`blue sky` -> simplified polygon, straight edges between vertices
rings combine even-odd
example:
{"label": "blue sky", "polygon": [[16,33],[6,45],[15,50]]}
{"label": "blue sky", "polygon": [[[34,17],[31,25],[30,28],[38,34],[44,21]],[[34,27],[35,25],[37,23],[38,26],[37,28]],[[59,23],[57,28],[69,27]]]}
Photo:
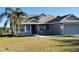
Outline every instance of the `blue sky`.
{"label": "blue sky", "polygon": [[[79,8],[77,7],[20,7],[22,10],[28,14],[41,14],[42,13],[56,16],[58,15],[62,15],[61,16],[63,15],[70,14],[76,14],[74,15],[79,16]],[[6,20],[6,16],[0,24],[0,26],[1,28]],[[5,10],[4,11],[5,8],[4,7],[0,7],[0,14],[4,12]],[[8,26],[9,28],[9,23]],[[15,8],[14,7],[14,9],[15,9]]]}

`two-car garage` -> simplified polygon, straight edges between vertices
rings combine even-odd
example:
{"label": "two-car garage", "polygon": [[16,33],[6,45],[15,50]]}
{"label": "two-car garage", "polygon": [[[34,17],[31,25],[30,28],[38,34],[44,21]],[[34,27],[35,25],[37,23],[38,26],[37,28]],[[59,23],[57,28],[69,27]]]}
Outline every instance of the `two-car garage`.
{"label": "two-car garage", "polygon": [[63,31],[65,35],[79,35],[79,23],[66,23],[68,24],[64,24],[64,28]]}

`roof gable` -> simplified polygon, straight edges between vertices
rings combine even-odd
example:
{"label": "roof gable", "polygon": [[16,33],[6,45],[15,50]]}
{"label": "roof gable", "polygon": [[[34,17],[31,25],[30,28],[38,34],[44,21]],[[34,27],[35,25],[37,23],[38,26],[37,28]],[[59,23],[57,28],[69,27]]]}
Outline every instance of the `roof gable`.
{"label": "roof gable", "polygon": [[66,17],[70,15],[66,15],[64,16],[58,16],[53,19],[50,20],[46,23],[58,22],[65,18]]}
{"label": "roof gable", "polygon": [[78,16],[77,18],[75,15],[71,15],[67,18],[66,19],[74,20],[78,20]]}
{"label": "roof gable", "polygon": [[72,14],[69,14],[68,16],[60,20],[60,22],[79,22],[79,18],[76,16]]}
{"label": "roof gable", "polygon": [[61,16],[57,16],[57,17],[47,22],[47,23],[60,22],[79,22],[79,18],[76,16],[72,14],[68,14],[68,15]]}
{"label": "roof gable", "polygon": [[37,22],[38,24],[38,20],[37,20],[33,18],[34,19],[32,19],[26,22],[32,22],[36,23]]}
{"label": "roof gable", "polygon": [[29,22],[39,22],[36,20],[32,20]]}

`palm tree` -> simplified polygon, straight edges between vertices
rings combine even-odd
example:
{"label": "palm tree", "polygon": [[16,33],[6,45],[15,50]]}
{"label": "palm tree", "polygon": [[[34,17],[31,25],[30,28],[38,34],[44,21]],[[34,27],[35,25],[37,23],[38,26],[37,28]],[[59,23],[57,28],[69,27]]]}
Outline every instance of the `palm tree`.
{"label": "palm tree", "polygon": [[15,12],[13,14],[15,18],[14,21],[15,26],[14,24],[14,26],[15,34],[18,35],[20,27],[20,24],[22,20],[27,19],[26,15],[27,16],[28,15],[19,8],[16,8]]}
{"label": "palm tree", "polygon": [[13,35],[18,35],[19,30],[21,21],[25,19],[27,19],[27,14],[20,9],[21,8],[16,8],[15,10],[11,8],[7,7],[9,8],[5,8],[5,12],[0,15],[0,17],[1,21],[3,17],[6,16],[7,16],[7,19],[5,23],[3,29],[5,33],[5,29],[9,21],[10,21],[10,27],[12,36]]}

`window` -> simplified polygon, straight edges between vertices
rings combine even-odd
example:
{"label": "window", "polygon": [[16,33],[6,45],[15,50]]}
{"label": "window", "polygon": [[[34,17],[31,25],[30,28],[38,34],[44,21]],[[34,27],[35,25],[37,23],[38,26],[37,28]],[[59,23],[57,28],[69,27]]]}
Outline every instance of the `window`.
{"label": "window", "polygon": [[26,30],[29,31],[30,31],[30,25],[26,25]]}
{"label": "window", "polygon": [[24,26],[20,26],[20,32],[24,32]]}
{"label": "window", "polygon": [[44,25],[40,25],[40,30],[44,30]]}

